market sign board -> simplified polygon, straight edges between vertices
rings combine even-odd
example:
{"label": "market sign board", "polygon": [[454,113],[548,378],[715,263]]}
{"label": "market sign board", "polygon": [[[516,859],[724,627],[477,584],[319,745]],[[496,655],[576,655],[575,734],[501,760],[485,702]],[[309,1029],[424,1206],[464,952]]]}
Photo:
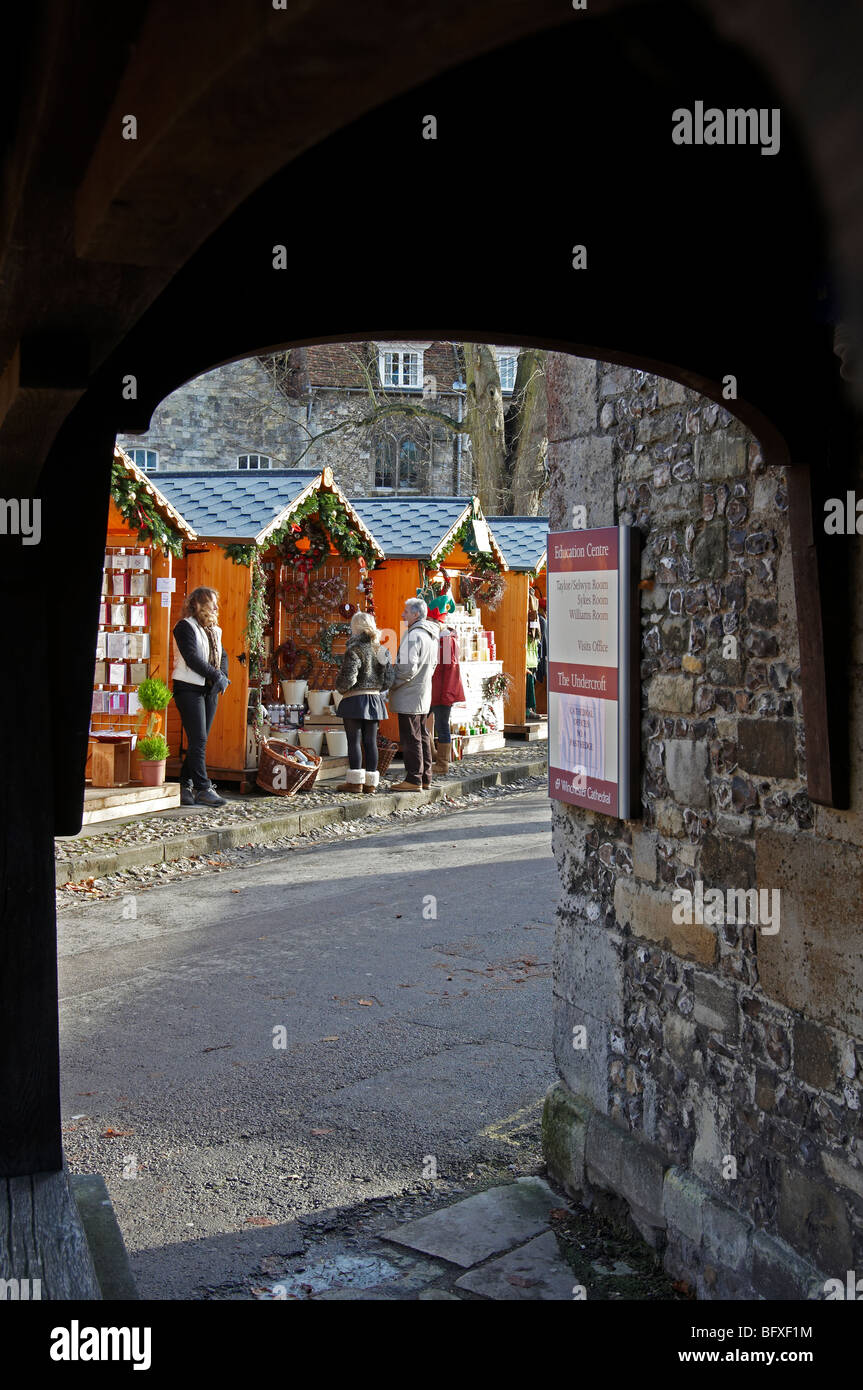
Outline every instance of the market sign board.
{"label": "market sign board", "polygon": [[549,778],[549,797],[626,820],[638,815],[638,757],[640,746],[640,715],[638,689],[638,532],[629,526],[548,533],[547,571]]}

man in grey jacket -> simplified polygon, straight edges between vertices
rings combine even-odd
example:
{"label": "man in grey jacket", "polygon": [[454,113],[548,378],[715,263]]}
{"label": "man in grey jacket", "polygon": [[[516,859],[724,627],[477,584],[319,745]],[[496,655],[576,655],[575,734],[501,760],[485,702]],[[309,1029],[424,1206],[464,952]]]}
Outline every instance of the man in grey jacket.
{"label": "man in grey jacket", "polygon": [[439,643],[439,626],[428,619],[425,600],[410,597],[405,604],[401,620],[409,626],[398,651],[389,701],[392,711],[398,714],[400,741],[406,772],[404,781],[391,786],[391,790],[416,792],[432,783],[432,752],[426,717],[430,710],[432,677],[437,662]]}

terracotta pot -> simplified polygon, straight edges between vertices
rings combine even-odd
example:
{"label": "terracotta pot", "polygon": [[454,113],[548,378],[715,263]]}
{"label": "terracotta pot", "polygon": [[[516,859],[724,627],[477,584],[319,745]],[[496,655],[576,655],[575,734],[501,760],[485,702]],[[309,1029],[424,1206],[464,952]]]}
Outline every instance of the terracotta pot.
{"label": "terracotta pot", "polygon": [[158,761],[149,761],[139,760],[139,766],[142,785],[154,787],[163,785],[165,781],[166,758]]}

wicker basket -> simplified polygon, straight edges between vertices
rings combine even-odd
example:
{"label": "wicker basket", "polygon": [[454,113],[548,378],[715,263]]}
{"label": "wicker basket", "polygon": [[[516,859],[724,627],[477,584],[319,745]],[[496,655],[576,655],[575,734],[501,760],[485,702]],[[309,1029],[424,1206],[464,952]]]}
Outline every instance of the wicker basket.
{"label": "wicker basket", "polygon": [[306,757],[315,760],[316,764],[315,768],[311,770],[309,778],[301,785],[300,789],[303,793],[310,791],[314,788],[320,768],[323,762],[322,756],[317,754],[311,749],[306,748],[302,750]]}
{"label": "wicker basket", "polygon": [[[378,769],[379,775],[382,779],[389,768],[395,754],[399,749],[400,745],[378,733],[377,741],[378,751]],[[363,763],[366,761],[363,756]]]}
{"label": "wicker basket", "polygon": [[317,765],[313,769],[302,765],[294,759],[294,747],[283,740],[262,738],[256,782],[263,790],[275,795],[290,796],[303,789],[316,778],[321,759],[312,753],[305,750],[306,756],[315,760]]}

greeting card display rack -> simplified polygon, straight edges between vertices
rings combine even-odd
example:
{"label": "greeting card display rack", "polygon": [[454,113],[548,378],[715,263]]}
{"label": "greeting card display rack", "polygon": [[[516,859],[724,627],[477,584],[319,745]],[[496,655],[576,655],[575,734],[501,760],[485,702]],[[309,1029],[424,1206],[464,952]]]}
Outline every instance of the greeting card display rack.
{"label": "greeting card display rack", "polygon": [[151,673],[152,550],[150,546],[107,546],[105,553],[91,712],[91,731],[95,733],[111,731],[134,732],[138,725],[141,712],[136,689]]}

